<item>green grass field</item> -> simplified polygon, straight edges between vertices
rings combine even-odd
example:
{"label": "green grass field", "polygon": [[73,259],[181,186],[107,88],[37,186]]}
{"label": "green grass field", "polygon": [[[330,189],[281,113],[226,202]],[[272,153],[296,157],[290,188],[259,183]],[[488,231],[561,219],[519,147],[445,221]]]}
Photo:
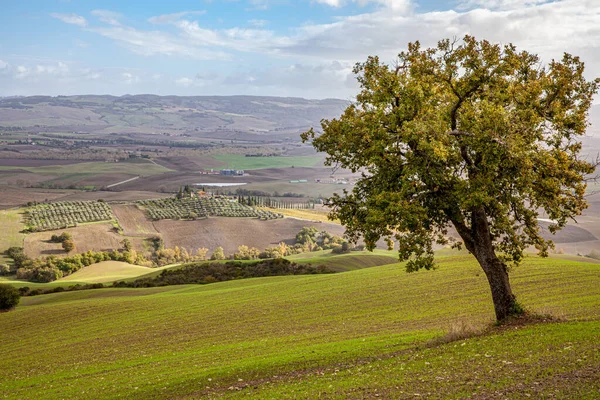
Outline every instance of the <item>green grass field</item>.
{"label": "green grass field", "polygon": [[232,154],[219,154],[211,156],[218,162],[214,167],[225,166],[224,168],[228,168],[248,170],[270,168],[299,167],[312,167],[321,166],[323,158],[322,156],[294,156],[286,157],[282,156],[274,157],[245,157],[244,155]]}
{"label": "green grass field", "polygon": [[105,261],[100,263],[90,265],[79,270],[72,274],[58,280],[58,282],[69,284],[73,282],[98,283],[107,283],[142,276],[156,269],[126,263],[117,261]]}
{"label": "green grass field", "polygon": [[24,225],[22,223],[22,215],[20,210],[4,210],[0,212],[0,221],[2,229],[0,233],[0,263],[4,264],[5,263],[12,265],[12,259],[8,258],[2,253],[8,248],[13,246],[22,247],[25,235],[20,232],[24,229]]}
{"label": "green grass field", "polygon": [[595,398],[598,392],[600,364],[600,264],[530,257],[512,273],[513,288],[520,301],[531,310],[555,313],[570,322],[510,327],[479,337],[431,347],[427,342],[464,323],[477,329],[488,327],[494,318],[486,279],[470,256],[441,256],[438,270],[406,274],[401,263],[331,275],[293,276],[240,280],[200,286],[190,285],[143,289],[106,289],[52,294],[25,298],[14,311],[0,314],[0,394],[9,399],[209,398],[228,397],[275,398],[400,398],[408,397],[439,398],[513,398],[540,397]]}

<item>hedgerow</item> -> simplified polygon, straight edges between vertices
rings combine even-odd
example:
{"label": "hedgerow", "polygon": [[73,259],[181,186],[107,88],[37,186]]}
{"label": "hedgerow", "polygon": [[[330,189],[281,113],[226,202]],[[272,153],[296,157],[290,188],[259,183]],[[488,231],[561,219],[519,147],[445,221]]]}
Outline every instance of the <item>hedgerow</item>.
{"label": "hedgerow", "polygon": [[126,282],[122,281],[113,283],[113,287],[145,287],[188,284],[204,284],[239,279],[258,277],[292,275],[334,273],[334,271],[325,266],[300,265],[285,259],[280,258],[250,263],[231,262],[220,263],[216,262],[196,263],[185,265],[181,268],[162,271],[158,277],[139,279],[132,282]]}

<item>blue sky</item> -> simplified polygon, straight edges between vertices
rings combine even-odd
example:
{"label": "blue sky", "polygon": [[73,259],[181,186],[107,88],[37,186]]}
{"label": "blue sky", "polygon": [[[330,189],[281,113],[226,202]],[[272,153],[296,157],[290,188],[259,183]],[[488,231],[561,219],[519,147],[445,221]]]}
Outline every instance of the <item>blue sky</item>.
{"label": "blue sky", "polygon": [[0,96],[44,94],[131,94],[144,93],[188,95],[221,95],[240,94],[294,96],[313,98],[333,97],[351,99],[357,89],[351,66],[371,55],[379,55],[382,60],[391,62],[409,41],[420,40],[425,46],[434,45],[439,39],[468,34],[502,43],[511,42],[522,48],[539,54],[545,62],[558,57],[565,51],[581,56],[586,63],[590,77],[600,76],[600,0],[281,0],[189,0],[183,1],[3,0],[0,7]]}

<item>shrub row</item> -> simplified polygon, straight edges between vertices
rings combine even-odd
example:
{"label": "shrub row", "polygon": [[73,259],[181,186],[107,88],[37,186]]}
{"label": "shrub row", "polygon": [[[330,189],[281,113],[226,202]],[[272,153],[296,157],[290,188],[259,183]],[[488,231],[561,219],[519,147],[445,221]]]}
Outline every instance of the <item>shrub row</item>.
{"label": "shrub row", "polygon": [[325,266],[300,265],[285,259],[280,258],[249,263],[231,262],[222,263],[212,262],[187,264],[180,268],[162,271],[158,277],[139,279],[132,282],[126,282],[122,281],[113,283],[113,287],[148,287],[187,284],[204,284],[239,279],[258,277],[292,275],[315,274],[334,273],[334,271]]}

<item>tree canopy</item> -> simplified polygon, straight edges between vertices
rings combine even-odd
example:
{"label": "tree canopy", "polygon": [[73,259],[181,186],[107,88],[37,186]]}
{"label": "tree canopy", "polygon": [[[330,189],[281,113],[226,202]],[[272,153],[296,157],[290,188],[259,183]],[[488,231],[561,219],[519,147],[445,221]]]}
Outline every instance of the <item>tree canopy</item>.
{"label": "tree canopy", "polygon": [[396,65],[386,65],[374,56],[353,68],[362,90],[340,118],[322,121],[323,133],[319,135],[312,129],[302,135],[304,141],[311,140],[316,149],[327,153],[326,163],[363,173],[352,191],[331,197],[332,217],[341,219],[353,241],[362,236],[371,250],[380,237],[393,237],[398,241],[400,258],[407,261],[407,271],[434,267],[433,245],[448,243],[449,228],[454,227],[464,245],[478,260],[490,282],[498,319],[503,319],[518,308],[508,282],[507,266],[521,262],[526,247],[535,246],[545,256],[552,243],[541,236],[537,219],[541,211],[554,222],[549,229],[554,232],[587,207],[584,195],[586,188],[585,176],[593,172],[596,166],[581,158],[579,137],[585,133],[587,113],[600,80],[587,81],[584,75],[584,63],[577,57],[568,54],[543,66],[537,55],[521,51],[511,44],[503,46],[465,36],[462,41],[441,40],[435,48],[422,49],[419,42],[409,43],[407,51],[400,53]]}

